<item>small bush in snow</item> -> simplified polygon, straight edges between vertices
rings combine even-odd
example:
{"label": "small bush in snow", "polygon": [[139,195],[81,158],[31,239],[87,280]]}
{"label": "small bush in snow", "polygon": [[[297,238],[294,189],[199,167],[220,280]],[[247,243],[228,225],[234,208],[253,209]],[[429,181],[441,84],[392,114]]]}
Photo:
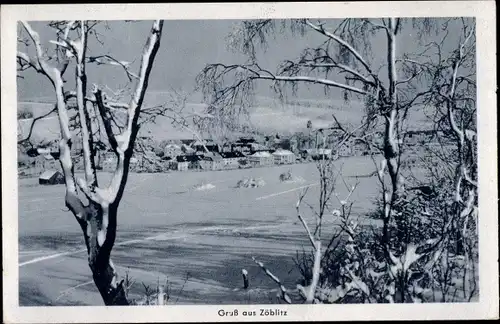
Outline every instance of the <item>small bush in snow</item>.
{"label": "small bush in snow", "polygon": [[265,185],[265,181],[263,179],[259,178],[253,179],[255,178],[246,178],[239,181],[238,182],[236,186],[238,188],[252,188],[261,187]]}
{"label": "small bush in snow", "polygon": [[292,175],[291,170],[286,171],[288,172],[282,173],[280,174],[279,178],[281,182],[290,181],[292,180]]}

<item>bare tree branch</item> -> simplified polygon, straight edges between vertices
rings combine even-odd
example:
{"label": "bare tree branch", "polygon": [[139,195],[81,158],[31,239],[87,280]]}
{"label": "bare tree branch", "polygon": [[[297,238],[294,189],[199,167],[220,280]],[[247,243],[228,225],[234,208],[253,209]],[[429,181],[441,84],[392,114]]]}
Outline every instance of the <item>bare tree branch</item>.
{"label": "bare tree branch", "polygon": [[76,95],[78,111],[80,119],[80,124],[82,137],[84,168],[86,181],[91,190],[97,186],[97,179],[94,158],[94,150],[91,121],[86,103],[85,96],[87,88],[87,79],[84,60],[85,61],[86,56],[87,42],[87,37],[88,31],[86,22],[80,20],[81,30],[81,36],[78,42],[73,42],[74,52],[76,59]]}
{"label": "bare tree branch", "polygon": [[313,248],[316,250],[316,243],[308,226],[306,222],[301,215],[300,210],[300,205],[307,192],[308,188],[306,188],[306,190],[302,193],[301,194],[296,204],[296,208],[297,216],[301,222],[304,227],[304,228]]}
{"label": "bare tree branch", "polygon": [[263,263],[258,261],[253,257],[252,256],[252,260],[266,273],[266,275],[279,285],[281,293],[283,300],[289,304],[291,303],[291,299],[288,294],[286,289],[281,282],[278,277],[277,277],[265,267]]}
{"label": "bare tree branch", "polygon": [[340,37],[325,30],[322,25],[316,25],[310,22],[310,20],[306,19],[305,21],[308,26],[309,26],[318,32],[332,39],[346,48],[351,52],[354,56],[366,69],[370,74],[373,74],[371,69],[369,65],[360,54],[360,53],[353,48],[353,47]]}
{"label": "bare tree branch", "polygon": [[31,123],[30,128],[28,133],[24,139],[18,140],[17,144],[22,144],[29,141],[32,135],[34,127],[36,122],[49,116],[53,113],[57,111],[57,105],[55,105],[54,108],[45,114],[37,117],[33,119],[33,120]]}
{"label": "bare tree branch", "polygon": [[111,122],[113,118],[109,110],[104,104],[101,90],[96,87],[94,90],[95,102],[98,108],[105,130],[109,143],[113,151],[117,152],[118,143],[117,143],[115,135],[114,135]]}
{"label": "bare tree branch", "polygon": [[131,72],[129,67],[131,63],[132,62],[120,61],[109,55],[99,55],[97,56],[91,56],[87,58],[87,62],[90,63],[96,63],[99,65],[113,65],[122,67],[126,74],[130,82],[134,79],[139,79],[138,75],[132,72]]}
{"label": "bare tree branch", "polygon": [[116,137],[117,141],[118,163],[117,169],[112,178],[108,191],[110,201],[117,202],[120,200],[125,186],[128,174],[128,165],[132,154],[133,146],[138,130],[137,126],[141,108],[143,102],[154,60],[159,47],[161,34],[163,26],[163,21],[154,21],[151,32],[143,51],[138,83],[137,83],[134,96],[129,104],[128,111],[128,115],[127,128],[123,133]]}

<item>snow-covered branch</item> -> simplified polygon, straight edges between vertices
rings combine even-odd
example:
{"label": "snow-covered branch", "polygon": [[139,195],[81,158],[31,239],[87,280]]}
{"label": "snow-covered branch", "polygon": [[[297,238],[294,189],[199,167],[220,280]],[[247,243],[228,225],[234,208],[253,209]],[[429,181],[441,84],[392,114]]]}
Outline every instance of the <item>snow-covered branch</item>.
{"label": "snow-covered branch", "polygon": [[159,47],[163,25],[163,21],[158,20],[153,23],[150,33],[143,51],[139,75],[134,95],[128,106],[128,116],[126,128],[122,134],[116,136],[117,146],[116,150],[118,155],[118,165],[107,191],[109,200],[113,202],[117,202],[121,199],[128,175],[128,167],[131,156],[132,158],[133,146],[139,129],[138,125],[139,117],[154,60]]}
{"label": "snow-covered branch", "polygon": [[349,52],[351,52],[356,59],[363,65],[370,74],[373,74],[370,66],[368,63],[362,56],[354,47],[339,36],[325,30],[323,26],[324,25],[321,25],[313,24],[310,20],[306,19],[306,24],[316,31],[335,41],[346,48]]}
{"label": "snow-covered branch", "polygon": [[109,65],[118,66],[122,67],[126,74],[129,80],[130,81],[134,80],[132,79],[139,80],[139,76],[136,74],[130,71],[130,66],[131,62],[118,60],[113,57],[109,55],[99,55],[97,56],[89,56],[87,59],[87,63],[95,63],[98,65]]}

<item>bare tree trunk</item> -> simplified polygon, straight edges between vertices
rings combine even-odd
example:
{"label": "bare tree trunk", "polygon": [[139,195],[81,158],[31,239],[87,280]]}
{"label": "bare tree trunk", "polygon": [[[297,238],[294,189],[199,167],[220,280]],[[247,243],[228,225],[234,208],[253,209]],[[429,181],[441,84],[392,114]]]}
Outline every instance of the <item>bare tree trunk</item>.
{"label": "bare tree trunk", "polygon": [[393,201],[396,200],[402,189],[402,180],[399,174],[399,163],[398,159],[399,155],[399,150],[397,128],[398,111],[397,102],[397,93],[396,84],[397,80],[396,63],[396,36],[395,32],[396,24],[395,18],[390,18],[387,31],[388,47],[388,55],[387,59],[388,65],[389,93],[389,100],[387,110],[388,110],[385,116],[386,121],[385,130],[384,156],[387,161],[388,170],[391,178]]}
{"label": "bare tree trunk", "polygon": [[[88,254],[88,262],[93,275],[94,281],[100,293],[105,305],[128,305],[129,303],[126,297],[126,293],[123,285],[123,281],[118,282],[118,275],[110,258],[111,248],[113,247],[115,235],[109,235],[104,243],[100,243],[99,233],[102,231],[102,221],[106,212],[104,208],[96,204],[90,204],[87,211],[92,215],[86,225],[88,231],[84,231],[85,240],[87,244]],[[110,220],[116,220],[117,207],[113,207],[107,211]],[[108,233],[116,233],[116,222],[111,222],[108,226]]]}
{"label": "bare tree trunk", "polygon": [[[391,246],[390,242],[391,238],[390,227],[394,207],[403,191],[403,180],[399,173],[400,154],[399,143],[399,135],[397,129],[397,125],[399,116],[397,98],[397,91],[396,86],[397,82],[396,59],[396,35],[398,22],[396,18],[389,18],[388,25],[386,29],[388,47],[387,48],[388,79],[389,81],[387,105],[383,109],[385,112],[385,121],[384,148],[383,152],[391,182],[391,189],[389,193],[387,189],[383,192],[384,198],[384,207],[383,242],[384,250],[387,262],[391,265],[396,265],[396,261],[391,251]],[[389,271],[395,282],[394,301],[398,303],[404,302],[404,298],[406,289],[404,273]]]}
{"label": "bare tree trunk", "polygon": [[395,59],[395,36],[393,32],[394,19],[390,18],[388,27],[386,30],[388,46],[387,51],[388,74],[389,84],[389,99],[382,98],[381,103],[387,107],[380,107],[385,113],[384,149],[383,151],[385,162],[383,165],[382,175],[386,165],[391,179],[392,189],[391,193],[387,195],[387,189],[383,193],[384,206],[383,243],[386,260],[390,260],[390,237],[389,226],[391,218],[392,208],[392,203],[396,200],[397,190],[397,151],[395,135],[395,125],[397,112],[396,109],[396,89],[395,84],[396,80]]}
{"label": "bare tree trunk", "polygon": [[322,241],[318,240],[314,242],[316,250],[315,250],[312,276],[312,280],[309,289],[307,293],[306,304],[310,304],[314,303],[315,295],[319,280],[320,275],[321,259],[321,242]]}

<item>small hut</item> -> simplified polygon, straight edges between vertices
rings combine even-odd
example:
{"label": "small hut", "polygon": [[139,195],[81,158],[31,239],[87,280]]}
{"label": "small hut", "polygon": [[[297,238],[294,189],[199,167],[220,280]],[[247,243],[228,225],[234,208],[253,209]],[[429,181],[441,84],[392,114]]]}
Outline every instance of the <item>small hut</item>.
{"label": "small hut", "polygon": [[39,177],[39,184],[42,185],[49,185],[64,184],[64,177],[61,172],[54,170],[45,170]]}

